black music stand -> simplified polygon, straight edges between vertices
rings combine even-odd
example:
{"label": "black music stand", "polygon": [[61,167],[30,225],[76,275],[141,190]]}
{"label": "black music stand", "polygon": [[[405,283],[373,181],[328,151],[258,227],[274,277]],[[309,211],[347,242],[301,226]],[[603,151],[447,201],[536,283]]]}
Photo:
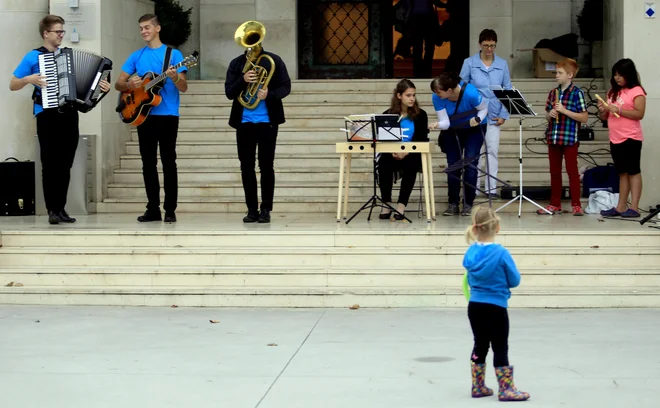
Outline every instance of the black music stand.
{"label": "black music stand", "polygon": [[523,170],[522,147],[522,128],[523,120],[528,117],[534,117],[538,115],[527,102],[521,93],[515,89],[507,90],[499,89],[492,89],[493,93],[507,110],[511,116],[517,115],[519,124],[519,178],[520,182],[519,187],[519,194],[508,202],[497,209],[497,212],[514,202],[519,200],[519,207],[518,216],[521,217],[522,209],[522,203],[524,199],[551,215],[552,213],[540,205],[524,195],[523,184]]}
{"label": "black music stand", "polygon": [[[379,140],[397,140],[397,133],[400,134],[400,123],[397,121],[388,120],[389,115],[368,115],[368,118],[353,120],[348,119],[346,123],[346,129],[357,128],[355,132],[349,130],[347,137],[349,142],[362,141],[366,141],[366,132],[370,129],[371,140],[371,145],[373,152],[373,195],[363,206],[346,221],[346,225],[362,211],[369,208],[368,222],[370,221],[374,206],[375,207],[387,208],[399,215],[412,224],[412,221],[393,207],[381,199],[377,194],[377,158],[376,147]],[[360,138],[355,138],[355,135],[359,132],[363,133]],[[393,129],[399,129],[399,132],[393,132]],[[380,134],[389,136],[378,136]],[[401,138],[399,135],[398,139],[400,142]]]}
{"label": "black music stand", "polygon": [[[649,221],[657,215],[660,214],[660,205],[657,205],[655,210],[653,211],[647,216],[640,221],[640,225],[644,225],[645,223]],[[652,225],[648,226],[651,228],[660,229],[660,226]]]}

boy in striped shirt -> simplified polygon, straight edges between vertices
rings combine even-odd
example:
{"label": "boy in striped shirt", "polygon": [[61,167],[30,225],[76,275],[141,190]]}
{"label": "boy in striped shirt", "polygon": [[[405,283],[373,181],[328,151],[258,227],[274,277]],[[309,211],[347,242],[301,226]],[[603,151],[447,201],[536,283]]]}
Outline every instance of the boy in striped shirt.
{"label": "boy in striped shirt", "polygon": [[[573,215],[580,216],[584,215],[580,201],[581,193],[577,159],[579,146],[578,137],[578,131],[581,123],[586,123],[588,119],[584,94],[572,81],[578,71],[578,66],[576,61],[572,59],[563,59],[556,64],[556,79],[558,83],[558,87],[550,91],[546,104],[546,119],[548,123],[546,134],[548,146],[551,183],[551,196],[550,205],[545,208],[552,214],[561,214],[562,170],[562,156],[565,160],[568,176]],[[549,214],[543,210],[538,210],[536,214]]]}

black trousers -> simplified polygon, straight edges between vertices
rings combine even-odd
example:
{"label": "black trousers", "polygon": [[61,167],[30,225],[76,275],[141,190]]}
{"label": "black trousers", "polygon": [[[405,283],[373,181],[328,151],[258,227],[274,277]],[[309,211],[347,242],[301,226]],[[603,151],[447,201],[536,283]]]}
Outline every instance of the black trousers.
{"label": "black trousers", "polygon": [[408,25],[410,33],[413,51],[413,74],[415,78],[428,78],[432,77],[432,72],[433,58],[435,50],[435,38],[436,28],[438,24],[437,17],[432,13],[424,15],[415,15],[411,16]]}
{"label": "black trousers", "polygon": [[484,364],[488,353],[489,347],[492,347],[494,355],[494,367],[509,366],[508,355],[508,346],[509,324],[507,309],[496,305],[476,302],[469,302],[468,309],[468,315],[474,338],[474,347],[472,352],[471,361],[477,364]]}
{"label": "black trousers", "polygon": [[47,109],[36,116],[37,126],[37,133],[40,146],[40,153],[42,165],[42,178],[45,203],[47,210],[57,213],[65,209],[70,178],[70,170],[74,161],[79,139],[78,110],[68,109],[61,112],[57,109]]}
{"label": "black trousers", "polygon": [[157,156],[159,147],[163,171],[165,196],[164,209],[167,214],[173,212],[177,209],[178,191],[178,178],[176,160],[176,141],[178,132],[179,116],[163,116],[149,115],[143,124],[138,127],[139,146],[143,167],[143,176],[148,202],[147,211],[160,211],[160,186],[157,167]]}
{"label": "black trousers", "polygon": [[268,123],[243,123],[237,130],[236,134],[238,155],[240,162],[242,182],[245,196],[245,201],[248,209],[255,210],[259,209],[257,190],[257,182],[255,168],[255,156],[258,150],[258,159],[261,176],[261,209],[272,210],[275,184],[274,160],[278,130],[278,125],[272,125]]}
{"label": "black trousers", "polygon": [[379,156],[378,163],[378,177],[382,200],[386,202],[392,202],[392,191],[394,171],[402,171],[402,178],[398,201],[397,202],[407,206],[413,188],[415,184],[417,174],[421,166],[421,158],[420,154],[412,153],[400,160],[394,159],[391,153],[384,153]]}

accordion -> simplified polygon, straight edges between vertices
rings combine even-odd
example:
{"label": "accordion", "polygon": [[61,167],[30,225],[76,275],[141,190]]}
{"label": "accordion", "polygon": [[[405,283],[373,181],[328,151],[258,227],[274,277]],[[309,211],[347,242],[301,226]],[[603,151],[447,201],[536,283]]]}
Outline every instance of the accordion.
{"label": "accordion", "polygon": [[112,61],[96,53],[85,50],[68,48],[64,47],[52,52],[43,53],[38,56],[40,74],[46,77],[47,86],[41,90],[42,98],[42,105],[44,109],[58,108],[67,106],[72,107],[83,113],[88,112],[94,108],[105,95],[101,91],[99,84],[102,79],[109,80],[112,67]]}

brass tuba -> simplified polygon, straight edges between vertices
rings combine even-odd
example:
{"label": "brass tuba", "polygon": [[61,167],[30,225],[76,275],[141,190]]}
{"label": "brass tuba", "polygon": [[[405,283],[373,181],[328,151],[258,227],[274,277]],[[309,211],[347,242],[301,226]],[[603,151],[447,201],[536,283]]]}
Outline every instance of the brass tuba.
{"label": "brass tuba", "polygon": [[[250,70],[254,70],[257,75],[257,79],[254,83],[249,83],[247,89],[241,92],[238,100],[240,104],[246,108],[253,109],[258,105],[260,101],[257,96],[258,91],[262,88],[267,87],[273,75],[275,68],[275,62],[271,57],[265,54],[261,54],[262,50],[261,44],[264,39],[266,34],[266,30],[264,25],[257,21],[247,21],[239,26],[235,33],[235,41],[239,46],[247,48],[247,60],[242,72],[244,74]],[[263,57],[270,63],[270,71],[259,64]]]}

